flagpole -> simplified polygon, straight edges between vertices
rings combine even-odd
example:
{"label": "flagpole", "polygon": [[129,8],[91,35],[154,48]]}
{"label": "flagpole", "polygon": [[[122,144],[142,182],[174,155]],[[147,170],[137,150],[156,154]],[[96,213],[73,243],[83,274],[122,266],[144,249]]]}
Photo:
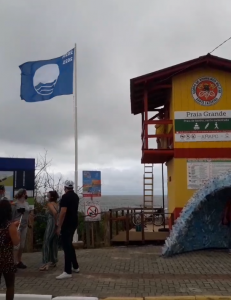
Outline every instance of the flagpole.
{"label": "flagpole", "polygon": [[77,119],[77,47],[75,43],[74,63],[74,96],[75,102],[74,100],[75,110],[75,187],[76,193],[78,190],[78,136]]}
{"label": "flagpole", "polygon": [[[77,117],[77,47],[75,43],[74,54],[74,130],[75,148],[75,188],[76,194],[78,191],[78,136]],[[78,241],[78,234],[77,230],[76,230],[73,237],[73,243],[77,243]]]}

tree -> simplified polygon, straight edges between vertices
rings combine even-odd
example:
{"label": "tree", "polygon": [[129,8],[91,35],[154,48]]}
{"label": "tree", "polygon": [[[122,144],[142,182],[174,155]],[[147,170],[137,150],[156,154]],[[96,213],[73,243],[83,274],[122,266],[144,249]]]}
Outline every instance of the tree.
{"label": "tree", "polygon": [[51,165],[52,160],[48,158],[47,151],[46,149],[43,155],[39,154],[39,155],[36,160],[35,173],[35,198],[44,198],[44,196],[48,191],[49,190],[56,190],[59,195],[61,196],[62,192],[63,182],[63,177],[61,173],[56,179],[55,175],[49,172],[48,169]]}
{"label": "tree", "polygon": [[[35,184],[35,199],[39,198],[42,200],[46,194],[49,190],[56,190],[60,197],[62,195],[63,191],[64,179],[62,173],[58,176],[56,176],[50,172],[49,172],[48,168],[51,166],[52,160],[48,158],[48,152],[46,149],[43,155],[39,154],[39,155],[36,160]],[[78,194],[81,199],[82,197],[82,187],[78,187],[76,191]]]}

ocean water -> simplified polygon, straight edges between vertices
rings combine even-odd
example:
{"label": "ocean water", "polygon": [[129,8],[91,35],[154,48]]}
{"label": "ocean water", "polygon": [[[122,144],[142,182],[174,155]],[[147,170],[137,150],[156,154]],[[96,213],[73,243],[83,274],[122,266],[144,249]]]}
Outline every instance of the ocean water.
{"label": "ocean water", "polygon": [[[141,195],[136,196],[130,195],[104,195],[101,197],[96,199],[100,201],[101,210],[104,211],[108,211],[109,209],[125,207],[138,207],[136,208],[143,206],[143,196]],[[163,207],[163,197],[160,195],[155,195],[154,198],[154,207]],[[169,207],[168,206],[167,196],[165,196],[165,208]],[[83,197],[80,201],[80,209],[83,205],[83,199],[84,201]]]}

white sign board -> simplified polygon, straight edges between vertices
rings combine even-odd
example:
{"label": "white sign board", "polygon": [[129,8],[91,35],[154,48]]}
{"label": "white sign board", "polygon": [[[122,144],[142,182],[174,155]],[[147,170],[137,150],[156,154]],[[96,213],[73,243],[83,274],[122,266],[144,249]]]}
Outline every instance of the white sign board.
{"label": "white sign board", "polygon": [[100,221],[101,219],[101,213],[100,202],[96,200],[85,200],[84,206],[85,208],[85,221],[92,222],[96,221]]}
{"label": "white sign board", "polygon": [[231,170],[231,160],[223,160],[219,159],[215,160],[207,159],[203,159],[199,160],[187,160],[187,188],[190,189],[198,189],[204,185],[211,179],[227,171]]}
{"label": "white sign board", "polygon": [[231,141],[231,110],[208,111],[207,110],[203,111],[177,111],[174,113],[175,135],[175,142],[199,142],[222,141]]}

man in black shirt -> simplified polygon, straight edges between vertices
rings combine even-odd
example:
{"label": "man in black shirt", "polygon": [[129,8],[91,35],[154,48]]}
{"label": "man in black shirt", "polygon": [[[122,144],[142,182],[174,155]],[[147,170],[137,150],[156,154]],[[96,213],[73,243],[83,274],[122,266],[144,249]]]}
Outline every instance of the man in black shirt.
{"label": "man in black shirt", "polygon": [[61,233],[61,237],[64,253],[65,263],[64,272],[55,279],[66,279],[72,277],[72,271],[79,274],[79,267],[76,256],[75,250],[72,244],[74,233],[77,228],[78,224],[78,213],[79,199],[78,195],[74,192],[73,187],[73,182],[68,180],[65,182],[64,189],[65,193],[60,201],[60,212],[57,233],[59,236]]}

